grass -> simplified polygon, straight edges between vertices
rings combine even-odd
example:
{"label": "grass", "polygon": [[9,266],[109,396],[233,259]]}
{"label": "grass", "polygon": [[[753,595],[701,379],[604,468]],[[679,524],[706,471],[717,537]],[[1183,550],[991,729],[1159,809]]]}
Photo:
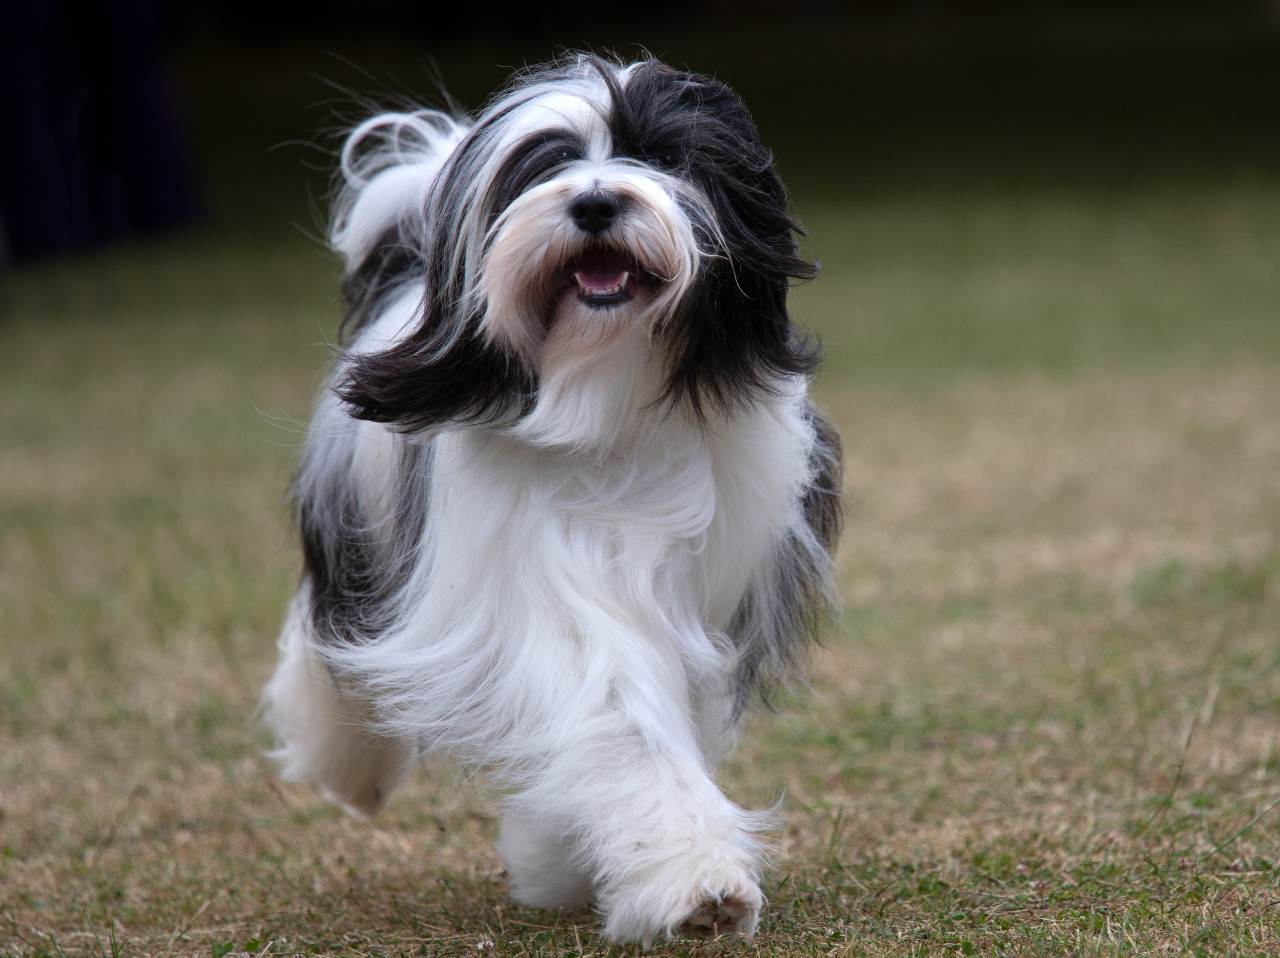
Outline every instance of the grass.
{"label": "grass", "polygon": [[[1112,178],[992,189],[978,178],[871,189],[830,187],[836,172],[801,156],[796,199],[826,274],[795,295],[796,313],[824,334],[830,358],[817,390],[846,437],[849,518],[839,566],[847,613],[814,661],[812,686],[756,720],[722,777],[731,796],[759,804],[786,792],[768,912],[755,942],[676,943],[660,953],[699,955],[1275,955],[1280,936],[1280,325],[1280,181],[1254,171],[1165,175],[1120,191]],[[597,939],[592,915],[535,913],[505,902],[490,801],[476,784],[433,761],[372,825],[347,821],[306,790],[274,782],[254,710],[297,563],[282,493],[336,320],[333,264],[303,238],[265,224],[255,233],[233,219],[189,237],[25,272],[6,290],[0,480],[0,955],[457,954],[629,954]],[[235,209],[231,173],[211,185],[217,210]]]}

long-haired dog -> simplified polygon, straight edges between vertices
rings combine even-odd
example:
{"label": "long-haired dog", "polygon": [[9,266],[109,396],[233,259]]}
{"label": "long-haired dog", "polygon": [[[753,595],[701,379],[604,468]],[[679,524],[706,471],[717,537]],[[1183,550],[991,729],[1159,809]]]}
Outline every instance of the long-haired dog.
{"label": "long-haired dog", "polygon": [[838,438],[805,397],[817,351],[787,315],[788,284],[816,272],[800,255],[783,185],[743,103],[724,83],[648,60],[625,65],[579,54],[521,74],[473,120],[428,110],[378,115],[356,127],[345,144],[331,240],[346,264],[344,347],[312,422],[294,489],[306,569],[279,641],[280,659],[265,696],[285,777],[311,783],[355,814],[372,814],[421,753],[442,749],[492,776],[503,796],[499,847],[516,901],[545,908],[597,903],[607,937],[624,942],[708,930],[752,933],[760,911],[761,816],[731,803],[711,778],[754,694],[793,671],[832,597],[830,553],[839,530]]}

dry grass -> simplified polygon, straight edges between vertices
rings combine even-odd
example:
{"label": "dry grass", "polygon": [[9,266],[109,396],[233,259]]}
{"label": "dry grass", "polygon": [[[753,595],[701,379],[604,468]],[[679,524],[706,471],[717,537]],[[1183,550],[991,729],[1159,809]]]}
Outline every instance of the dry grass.
{"label": "dry grass", "polygon": [[[756,941],[675,944],[661,953],[702,955],[1275,954],[1280,936],[1280,436],[1280,365],[1276,319],[1280,194],[1265,182],[1131,197],[866,201],[808,217],[828,275],[797,298],[800,311],[827,334],[832,359],[819,391],[846,436],[850,511],[840,570],[848,614],[814,664],[814,687],[756,720],[723,780],[745,802],[787,795],[768,912]],[[299,241],[245,245],[212,237],[31,274],[10,290],[0,433],[0,955],[513,954],[622,953],[597,939],[591,914],[543,915],[506,904],[488,798],[445,766],[431,763],[373,825],[345,820],[305,790],[274,784],[253,710],[297,564],[281,495],[333,321],[331,267]]]}

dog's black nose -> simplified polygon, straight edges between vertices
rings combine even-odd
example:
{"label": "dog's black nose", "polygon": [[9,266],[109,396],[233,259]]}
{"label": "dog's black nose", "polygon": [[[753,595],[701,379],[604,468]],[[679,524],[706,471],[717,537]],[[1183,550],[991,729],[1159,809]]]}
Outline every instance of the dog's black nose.
{"label": "dog's black nose", "polygon": [[570,206],[570,214],[577,226],[582,230],[591,234],[599,234],[610,227],[620,211],[619,201],[614,195],[600,190],[594,190],[578,195]]}

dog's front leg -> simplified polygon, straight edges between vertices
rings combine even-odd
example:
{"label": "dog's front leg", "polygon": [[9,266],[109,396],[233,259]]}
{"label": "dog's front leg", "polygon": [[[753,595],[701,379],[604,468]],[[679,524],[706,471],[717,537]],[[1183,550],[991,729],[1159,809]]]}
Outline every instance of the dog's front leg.
{"label": "dog's front leg", "polygon": [[583,767],[582,793],[586,801],[582,847],[593,863],[598,901],[605,918],[605,934],[616,940],[649,942],[658,935],[729,932],[749,935],[754,931],[762,902],[758,873],[758,848],[752,817],[727,799],[712,780],[700,757],[677,743],[646,740],[634,733],[608,747],[610,754],[596,754],[590,769]]}
{"label": "dog's front leg", "polygon": [[[539,784],[513,799],[521,815],[571,823],[565,834],[572,862],[592,880],[606,935],[613,940],[651,943],[656,937],[682,934],[753,933],[762,903],[759,878],[761,816],[736,807],[716,786],[698,747],[690,718],[672,702],[655,702],[653,687],[646,689],[647,708],[628,710],[625,691],[616,693],[608,713],[588,719],[551,762]],[[527,881],[516,880],[528,898]]]}

